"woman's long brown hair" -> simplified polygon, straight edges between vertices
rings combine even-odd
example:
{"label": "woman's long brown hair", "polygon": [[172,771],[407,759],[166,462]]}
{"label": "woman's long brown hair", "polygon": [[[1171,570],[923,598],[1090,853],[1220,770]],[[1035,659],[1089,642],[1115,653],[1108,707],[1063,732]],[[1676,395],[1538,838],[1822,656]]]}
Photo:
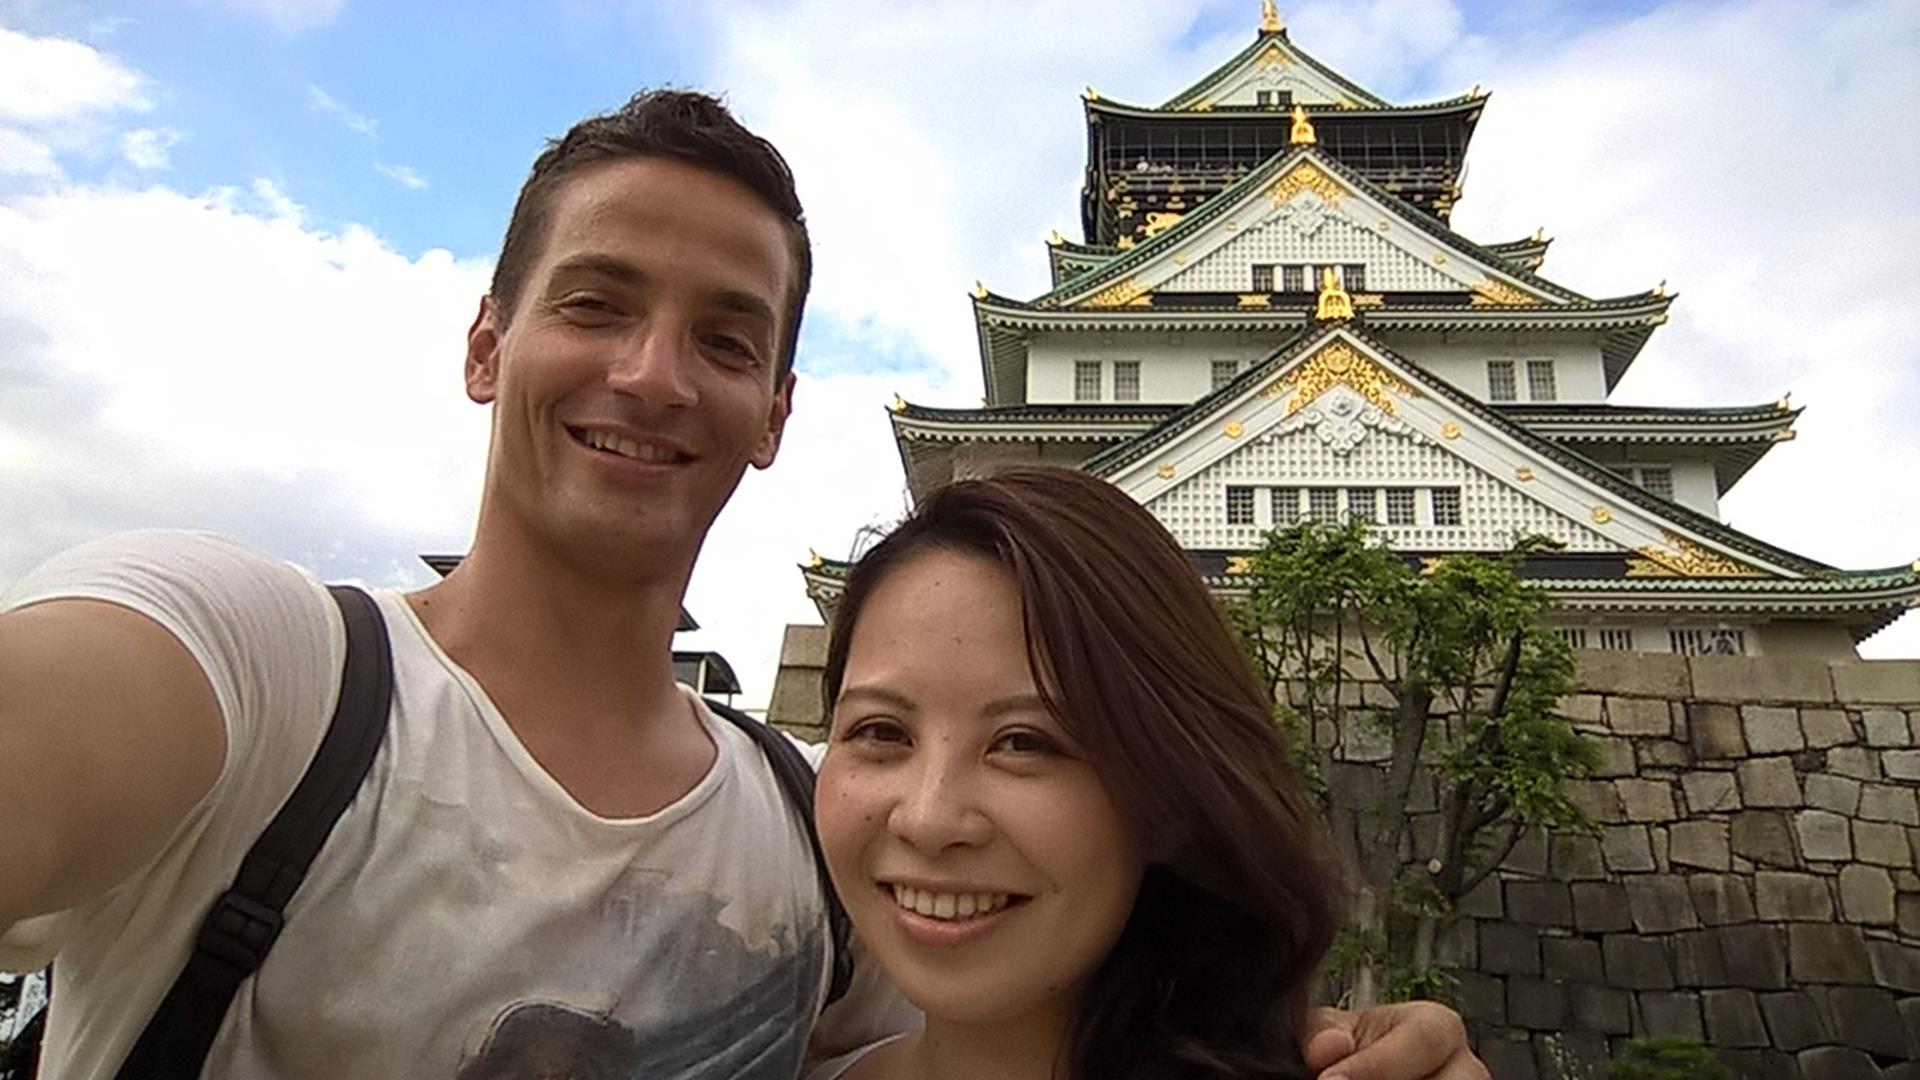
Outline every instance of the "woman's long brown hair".
{"label": "woman's long brown hair", "polygon": [[942,487],[852,568],[832,629],[823,685],[829,713],[839,695],[855,624],[868,597],[889,572],[917,554],[942,549],[981,553],[1006,569],[1019,588],[1034,680],[1049,707],[1084,749],[1151,861],[1132,913],[1115,947],[1091,979],[1063,1048],[1067,1080],[1291,1077],[1304,1075],[1295,1041],[1311,974],[1333,939],[1333,883],[1319,819],[1301,788],[1268,703],[1232,631],[1180,546],[1144,508],[1106,482],[1070,470],[1023,467]]}

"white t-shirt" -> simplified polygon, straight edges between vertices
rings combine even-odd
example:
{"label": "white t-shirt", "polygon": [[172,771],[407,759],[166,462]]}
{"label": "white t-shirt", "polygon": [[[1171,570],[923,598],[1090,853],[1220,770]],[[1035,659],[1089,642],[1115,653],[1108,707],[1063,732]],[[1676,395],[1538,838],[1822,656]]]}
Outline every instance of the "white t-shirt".
{"label": "white t-shirt", "polygon": [[[335,828],[286,912],[287,924],[260,973],[241,986],[208,1059],[206,1077],[330,1078],[416,1076],[477,1080],[532,1075],[789,1080],[797,1074],[829,976],[823,899],[807,838],[757,745],[687,692],[719,751],[712,769],[682,798],[647,818],[607,819],[585,810],[528,754],[479,685],[435,644],[398,591],[376,592],[392,643],[396,687],[388,731],[366,782]],[[55,597],[103,598],[145,614],[173,633],[207,672],[227,728],[227,758],[213,787],[152,862],[93,903],[24,921],[0,934],[0,969],[32,970],[58,956],[42,1075],[110,1078],[181,968],[203,915],[308,765],[334,707],[345,643],[342,619],[321,584],[303,571],[212,535],[144,531],[94,542],[57,557],[0,596],[0,610]],[[856,993],[828,1014],[841,1033],[827,1045],[845,1047],[911,1025],[912,1012],[866,969]]]}

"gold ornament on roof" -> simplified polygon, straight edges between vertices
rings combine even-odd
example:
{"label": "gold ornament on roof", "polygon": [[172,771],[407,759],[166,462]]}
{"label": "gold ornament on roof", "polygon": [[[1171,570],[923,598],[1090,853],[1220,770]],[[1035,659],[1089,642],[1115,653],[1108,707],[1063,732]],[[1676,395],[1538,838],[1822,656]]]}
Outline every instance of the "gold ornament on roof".
{"label": "gold ornament on roof", "polygon": [[1662,532],[1668,545],[1677,550],[1668,550],[1655,545],[1646,545],[1637,549],[1639,557],[1627,560],[1626,577],[1753,577],[1762,576],[1758,570],[1738,560],[1709,548],[1664,528]]}
{"label": "gold ornament on roof", "polygon": [[1238,295],[1238,306],[1245,308],[1266,308],[1271,306],[1271,298],[1269,294],[1247,293]]}
{"label": "gold ornament on roof", "polygon": [[1047,240],[1048,246],[1060,246],[1065,243],[1065,239],[1057,229],[1051,229]]}
{"label": "gold ornament on roof", "polygon": [[1303,105],[1295,104],[1292,114],[1292,124],[1289,137],[1290,144],[1294,145],[1317,144],[1317,135]]}
{"label": "gold ornament on roof", "polygon": [[972,290],[972,295],[977,299],[985,299],[988,295],[988,291],[983,282],[976,280],[975,284]]}
{"label": "gold ornament on roof", "polygon": [[1243,433],[1244,429],[1242,423],[1237,420],[1231,420],[1225,424],[1223,431],[1228,438],[1238,439]]}
{"label": "gold ornament on roof", "polygon": [[1387,415],[1397,415],[1397,407],[1392,395],[1412,399],[1420,396],[1418,391],[1343,341],[1334,341],[1321,348],[1303,363],[1284,374],[1260,392],[1260,398],[1272,399],[1294,391],[1286,407],[1287,416],[1294,414],[1336,385],[1345,384]]}
{"label": "gold ornament on roof", "polygon": [[1183,215],[1176,212],[1148,212],[1145,217],[1145,224],[1141,230],[1142,235],[1147,238],[1151,238],[1172,227],[1180,221]]}
{"label": "gold ornament on roof", "polygon": [[824,564],[824,558],[816,551],[809,548],[809,554],[808,567],[817,569]]}
{"label": "gold ornament on roof", "polygon": [[1082,302],[1083,306],[1100,308],[1130,306],[1145,306],[1141,301],[1149,300],[1147,288],[1140,284],[1137,276],[1129,276],[1101,290]]}
{"label": "gold ornament on roof", "polygon": [[1791,407],[1791,390],[1781,396],[1775,404],[1776,411],[1789,411]]}
{"label": "gold ornament on roof", "polygon": [[1546,240],[1544,225],[1536,228],[1531,238],[1533,243],[1540,243]]}
{"label": "gold ornament on roof", "polygon": [[1228,558],[1225,570],[1228,575],[1243,575],[1251,573],[1253,569],[1253,560],[1251,556],[1237,555]]}
{"label": "gold ornament on roof", "polygon": [[1597,524],[1605,525],[1611,522],[1613,516],[1610,508],[1603,506],[1596,506],[1592,508],[1591,515],[1593,521]]}
{"label": "gold ornament on roof", "polygon": [[1277,33],[1284,30],[1284,25],[1278,12],[1275,0],[1262,0],[1260,29],[1261,33]]}
{"label": "gold ornament on roof", "polygon": [[1277,43],[1269,43],[1267,47],[1256,59],[1256,66],[1260,68],[1282,67],[1289,66],[1289,61],[1285,54]]}
{"label": "gold ornament on roof", "polygon": [[1267,191],[1274,206],[1280,207],[1302,191],[1310,191],[1328,203],[1337,203],[1344,194],[1344,189],[1330,176],[1311,162],[1302,161],[1273,184]]}
{"label": "gold ornament on roof", "polygon": [[1323,321],[1340,321],[1353,318],[1354,310],[1351,298],[1340,283],[1338,275],[1333,267],[1323,267],[1321,285],[1316,310],[1316,318]]}
{"label": "gold ornament on roof", "polygon": [[908,407],[906,402],[897,392],[893,395],[893,399],[889,406],[889,410],[894,413],[901,413]]}
{"label": "gold ornament on roof", "polygon": [[1135,245],[1134,238],[1130,235],[1121,235],[1116,241],[1116,248],[1123,250],[1132,249]]}
{"label": "gold ornament on roof", "polygon": [[1534,478],[1534,472],[1529,466],[1521,466],[1516,469],[1515,476],[1516,480],[1523,482],[1531,482]]}
{"label": "gold ornament on roof", "polygon": [[1175,475],[1176,471],[1174,466],[1170,464],[1161,464],[1156,471],[1159,478],[1164,479],[1172,479]]}
{"label": "gold ornament on roof", "polygon": [[1538,298],[1510,284],[1488,276],[1472,288],[1473,296],[1471,302],[1475,305],[1523,306],[1536,305],[1540,303]]}
{"label": "gold ornament on roof", "polygon": [[1458,423],[1451,421],[1447,421],[1442,425],[1441,434],[1444,439],[1450,440],[1457,439],[1461,433],[1461,429]]}
{"label": "gold ornament on roof", "polygon": [[1083,99],[1090,102],[1096,102],[1100,100],[1100,94],[1092,86],[1087,86],[1083,91]]}
{"label": "gold ornament on roof", "polygon": [[1656,297],[1665,297],[1667,289],[1667,283],[1664,278],[1652,289],[1652,295]]}

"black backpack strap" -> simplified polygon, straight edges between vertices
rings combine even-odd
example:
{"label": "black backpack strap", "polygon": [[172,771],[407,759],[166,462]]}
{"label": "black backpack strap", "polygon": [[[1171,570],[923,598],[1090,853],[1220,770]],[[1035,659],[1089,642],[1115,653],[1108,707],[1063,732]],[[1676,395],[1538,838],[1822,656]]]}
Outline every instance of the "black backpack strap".
{"label": "black backpack strap", "polygon": [[386,731],[393,686],[392,663],[386,625],[373,598],[355,587],[329,586],[346,624],[346,656],[337,704],[322,743],[295,789],[245,856],[232,886],[217,900],[204,921],[188,961],[117,1074],[123,1080],[196,1079],[239,985],[262,965],[283,924],[283,913],[334,825],[361,787]]}
{"label": "black backpack strap", "polygon": [[708,708],[750,735],[764,753],[782,789],[801,817],[812,849],[827,911],[832,948],[832,976],[826,1001],[830,1005],[845,995],[850,986],[853,973],[853,959],[850,949],[851,927],[847,913],[831,882],[814,820],[815,771],[799,749],[787,736],[770,725],[731,707],[706,698]]}

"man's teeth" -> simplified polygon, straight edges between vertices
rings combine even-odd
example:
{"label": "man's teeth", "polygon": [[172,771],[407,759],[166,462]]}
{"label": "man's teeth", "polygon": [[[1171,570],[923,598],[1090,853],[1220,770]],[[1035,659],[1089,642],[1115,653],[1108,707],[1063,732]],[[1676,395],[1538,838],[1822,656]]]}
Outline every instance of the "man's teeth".
{"label": "man's teeth", "polygon": [[643,444],[631,438],[611,433],[586,429],[581,434],[582,441],[591,447],[643,462],[665,463],[674,461],[678,456],[675,452],[655,444]]}
{"label": "man's teeth", "polygon": [[897,904],[923,916],[946,920],[967,919],[991,914],[1005,907],[1009,902],[1009,893],[941,893],[895,884],[892,887]]}

